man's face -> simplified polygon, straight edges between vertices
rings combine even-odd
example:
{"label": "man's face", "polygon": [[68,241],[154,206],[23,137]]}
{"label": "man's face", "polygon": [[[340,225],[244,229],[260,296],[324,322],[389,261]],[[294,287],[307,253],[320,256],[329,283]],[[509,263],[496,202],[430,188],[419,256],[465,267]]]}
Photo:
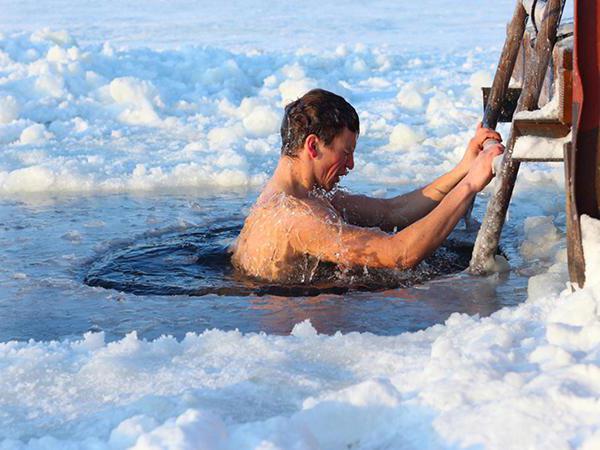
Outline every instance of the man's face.
{"label": "man's face", "polygon": [[329,146],[322,146],[321,153],[321,158],[315,161],[315,173],[319,186],[329,192],[339,182],[340,178],[348,173],[354,166],[354,152],[357,140],[357,134],[344,127],[344,130],[335,137]]}

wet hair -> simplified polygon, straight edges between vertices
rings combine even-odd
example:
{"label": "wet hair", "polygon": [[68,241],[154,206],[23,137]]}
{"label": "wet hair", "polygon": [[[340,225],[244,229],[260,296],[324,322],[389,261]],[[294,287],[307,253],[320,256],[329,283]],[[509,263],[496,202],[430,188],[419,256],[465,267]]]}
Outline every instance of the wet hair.
{"label": "wet hair", "polygon": [[326,145],[330,145],[334,138],[346,128],[355,133],[359,134],[359,118],[355,109],[343,97],[322,89],[313,89],[305,94],[300,98],[290,103],[286,107],[280,130],[282,139],[281,155],[295,157],[309,135],[314,134]]}

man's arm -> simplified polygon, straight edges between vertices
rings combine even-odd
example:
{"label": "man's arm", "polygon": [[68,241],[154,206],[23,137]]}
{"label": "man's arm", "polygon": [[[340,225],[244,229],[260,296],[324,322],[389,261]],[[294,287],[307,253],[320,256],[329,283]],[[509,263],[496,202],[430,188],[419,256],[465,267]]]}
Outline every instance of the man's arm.
{"label": "man's arm", "polygon": [[481,151],[486,140],[491,139],[501,142],[501,137],[496,131],[482,127],[479,123],[475,135],[470,141],[462,159],[456,167],[424,187],[390,199],[379,199],[361,195],[354,195],[339,191],[332,199],[332,203],[348,222],[360,226],[379,227],[383,230],[388,231],[405,228],[430,213],[440,202],[467,174]]}
{"label": "man's arm", "polygon": [[424,187],[389,199],[381,199],[360,195],[355,195],[340,191],[336,193],[332,200],[334,206],[349,223],[361,226],[378,227],[386,231],[391,231],[395,228],[402,229],[422,218],[433,210],[440,202],[464,177],[467,172],[466,167],[459,165],[449,172],[440,177]]}
{"label": "man's arm", "polygon": [[311,214],[294,216],[290,243],[296,252],[307,253],[320,259],[348,266],[364,266],[384,268],[398,268],[405,269],[413,267],[435,250],[443,241],[461,218],[474,195],[478,192],[470,183],[463,182],[450,192],[431,213],[398,233],[390,235],[383,232],[347,224],[337,218],[325,208],[313,207]]}
{"label": "man's arm", "polygon": [[362,266],[396,268],[404,269],[413,267],[434,251],[445,239],[463,215],[475,194],[488,184],[492,177],[491,168],[493,158],[502,153],[502,146],[496,145],[485,151],[480,155],[467,176],[453,189],[449,192],[429,214],[394,235],[345,224],[328,209],[317,205],[312,205],[305,215],[294,215],[290,244],[298,252],[310,254],[324,260],[350,266]]}

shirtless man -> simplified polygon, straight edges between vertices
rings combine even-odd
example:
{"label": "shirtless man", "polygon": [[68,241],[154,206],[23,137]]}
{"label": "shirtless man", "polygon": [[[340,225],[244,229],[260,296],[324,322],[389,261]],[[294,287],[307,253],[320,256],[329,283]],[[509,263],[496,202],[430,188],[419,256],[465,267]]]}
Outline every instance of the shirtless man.
{"label": "shirtless man", "polygon": [[[479,126],[460,163],[452,170],[421,189],[389,199],[380,199],[338,191],[331,195],[332,188],[354,167],[354,152],[359,132],[359,120],[355,109],[341,97],[325,90],[315,89],[286,106],[281,128],[282,144],[281,157],[272,177],[263,190],[247,218],[235,246],[232,261],[238,269],[253,277],[284,283],[309,282],[320,261],[332,262],[342,268],[361,267],[406,269],[414,267],[442,243],[465,213],[476,193],[482,190],[492,179],[492,160],[505,149],[500,143],[482,149],[487,139],[502,140],[497,132]],[[401,231],[391,234],[385,233],[396,229]]]}

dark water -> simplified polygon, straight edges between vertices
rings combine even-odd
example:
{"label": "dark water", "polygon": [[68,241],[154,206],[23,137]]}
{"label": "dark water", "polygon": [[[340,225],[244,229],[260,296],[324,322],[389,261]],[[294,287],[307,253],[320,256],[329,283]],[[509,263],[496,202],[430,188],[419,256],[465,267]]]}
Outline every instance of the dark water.
{"label": "dark water", "polygon": [[[370,285],[361,285],[365,280],[316,292],[313,288],[284,292],[237,278],[231,271],[225,248],[236,234],[257,194],[253,192],[203,192],[73,197],[37,197],[0,201],[0,339],[41,340],[75,338],[88,331],[104,331],[108,340],[118,339],[134,330],[143,338],[151,339],[167,333],[181,338],[188,332],[200,332],[211,328],[280,334],[288,334],[295,324],[308,319],[320,333],[361,332],[389,335],[418,330],[443,322],[454,312],[487,316],[502,307],[518,304],[526,298],[527,278],[541,269],[531,265],[526,267],[519,261],[518,247],[522,239],[523,216],[547,214],[563,207],[553,198],[535,198],[545,207],[530,206],[511,210],[511,217],[504,230],[502,242],[512,267],[510,272],[484,277],[475,277],[456,271],[465,266],[464,251],[459,244],[447,246],[446,254],[434,259],[450,266],[436,269],[434,261],[421,273],[422,279],[380,278]],[[475,217],[481,217],[486,202],[482,199],[476,203]],[[389,196],[397,192],[390,188]]]}
{"label": "dark water", "polygon": [[224,219],[215,224],[146,237],[122,247],[113,248],[91,264],[84,278],[85,284],[140,295],[178,295],[201,296],[212,294],[227,296],[271,295],[290,296],[314,296],[327,293],[344,294],[350,291],[376,291],[411,286],[444,275],[461,271],[468,267],[472,245],[453,241],[448,242],[414,270],[404,271],[362,269],[340,272],[335,265],[322,263],[309,284],[274,284],[246,277],[233,269],[228,249],[243,227],[236,219],[230,220]]}

